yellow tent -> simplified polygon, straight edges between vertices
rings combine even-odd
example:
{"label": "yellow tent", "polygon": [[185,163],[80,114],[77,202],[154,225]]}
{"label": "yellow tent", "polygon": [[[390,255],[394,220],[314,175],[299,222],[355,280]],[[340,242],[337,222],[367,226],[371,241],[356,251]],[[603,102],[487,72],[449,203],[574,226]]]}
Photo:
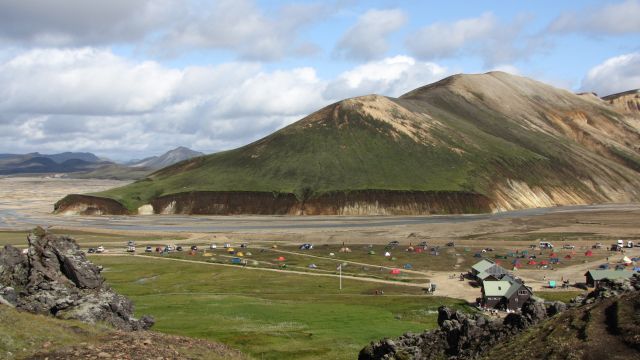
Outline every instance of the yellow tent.
{"label": "yellow tent", "polygon": [[242,252],[238,252],[236,255],[236,256],[241,257],[245,256],[244,255]]}

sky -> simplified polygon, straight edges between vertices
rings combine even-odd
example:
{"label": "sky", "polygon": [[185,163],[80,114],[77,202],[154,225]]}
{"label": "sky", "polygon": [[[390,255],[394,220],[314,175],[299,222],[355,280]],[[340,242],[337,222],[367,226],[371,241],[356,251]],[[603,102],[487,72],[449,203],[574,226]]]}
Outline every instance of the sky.
{"label": "sky", "polygon": [[180,145],[208,153],[234,148],[252,142],[340,99],[374,93],[387,96],[396,96],[456,73],[478,73],[499,70],[531,78],[576,92],[591,91],[603,96],[640,87],[640,0],[608,1],[383,1],[336,0],[332,1],[196,0],[0,0],[0,153],[86,151],[118,161],[157,155]]}

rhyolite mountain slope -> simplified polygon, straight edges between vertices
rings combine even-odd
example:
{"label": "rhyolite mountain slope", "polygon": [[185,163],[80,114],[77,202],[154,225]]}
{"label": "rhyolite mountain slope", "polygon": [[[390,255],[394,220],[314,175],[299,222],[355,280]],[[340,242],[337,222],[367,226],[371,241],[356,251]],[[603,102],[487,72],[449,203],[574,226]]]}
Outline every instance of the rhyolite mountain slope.
{"label": "rhyolite mountain slope", "polygon": [[484,212],[574,204],[640,201],[640,115],[620,109],[592,95],[578,95],[527,78],[498,72],[475,75],[456,75],[412,91],[398,98],[370,95],[344,100],[328,106],[264,138],[243,147],[181,162],[158,171],[133,184],[94,195],[70,195],[56,203],[56,211],[62,213],[103,213],[274,214],[415,214]]}
{"label": "rhyolite mountain slope", "polygon": [[181,161],[187,160],[196,157],[204,155],[204,153],[198,152],[185,147],[180,146],[163,154],[159,156],[150,157],[127,165],[131,167],[143,167],[153,169],[160,169],[172,165]]}

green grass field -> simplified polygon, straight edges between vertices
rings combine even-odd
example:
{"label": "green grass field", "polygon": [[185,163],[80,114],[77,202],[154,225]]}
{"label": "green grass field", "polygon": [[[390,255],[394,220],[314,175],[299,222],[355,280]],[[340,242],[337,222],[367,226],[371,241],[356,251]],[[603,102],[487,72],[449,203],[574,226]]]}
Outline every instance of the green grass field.
{"label": "green grass field", "polygon": [[[467,308],[463,301],[423,295],[422,288],[369,283],[345,279],[343,291],[338,290],[338,279],[216,266],[208,264],[185,263],[135,257],[104,257],[91,257],[93,261],[105,267],[104,275],[114,288],[134,301],[137,315],[152,314],[157,320],[155,330],[164,332],[220,341],[257,358],[272,359],[353,359],[361,348],[370,341],[385,337],[394,337],[408,331],[416,332],[435,327],[438,306],[445,304],[459,308]],[[384,295],[370,295],[380,289],[384,290]]]}

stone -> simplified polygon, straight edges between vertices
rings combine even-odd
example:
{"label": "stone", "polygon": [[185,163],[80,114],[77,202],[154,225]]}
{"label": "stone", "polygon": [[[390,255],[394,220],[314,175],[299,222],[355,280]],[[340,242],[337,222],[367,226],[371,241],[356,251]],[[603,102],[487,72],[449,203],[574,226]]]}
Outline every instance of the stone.
{"label": "stone", "polygon": [[[142,330],[150,328],[154,322],[153,318],[146,316],[139,320],[133,318],[133,305],[129,299],[116,293],[105,283],[98,267],[89,261],[73,239],[63,236],[55,236],[40,228],[36,228],[27,237],[29,247],[26,256],[19,250],[9,245],[0,250],[0,302],[12,305],[19,309],[34,313],[45,314],[65,319],[74,319],[90,323],[103,322],[123,330]],[[16,288],[22,289],[18,294],[14,289]]]}

